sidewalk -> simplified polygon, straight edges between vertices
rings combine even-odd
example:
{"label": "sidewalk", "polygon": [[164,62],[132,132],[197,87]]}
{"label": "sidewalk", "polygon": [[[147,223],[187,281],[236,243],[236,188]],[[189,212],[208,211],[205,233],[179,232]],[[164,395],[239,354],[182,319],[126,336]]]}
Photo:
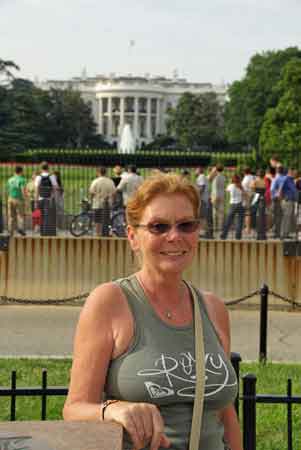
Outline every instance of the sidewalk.
{"label": "sidewalk", "polygon": [[[24,356],[47,357],[67,357],[72,355],[72,343],[76,324],[81,308],[68,306],[7,306],[1,305],[0,324],[0,358],[9,356],[16,357]],[[267,356],[269,361],[301,362],[300,329],[301,313],[296,313],[284,311],[269,311]],[[259,311],[237,310],[230,310],[232,342],[232,351],[240,353],[243,360],[258,360],[259,350],[259,328],[260,324]]]}

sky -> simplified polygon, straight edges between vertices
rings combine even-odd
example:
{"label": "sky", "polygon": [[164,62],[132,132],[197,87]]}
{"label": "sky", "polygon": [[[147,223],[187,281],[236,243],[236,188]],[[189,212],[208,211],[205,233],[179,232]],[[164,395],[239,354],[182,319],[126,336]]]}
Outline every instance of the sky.
{"label": "sky", "polygon": [[296,46],[301,47],[301,0],[98,0],[0,0],[0,59],[13,60],[20,68],[19,76],[33,80],[66,79],[82,75],[84,69],[89,77],[99,74],[166,76],[171,77],[175,74],[192,82],[230,83],[243,78],[249,60],[256,53]]}

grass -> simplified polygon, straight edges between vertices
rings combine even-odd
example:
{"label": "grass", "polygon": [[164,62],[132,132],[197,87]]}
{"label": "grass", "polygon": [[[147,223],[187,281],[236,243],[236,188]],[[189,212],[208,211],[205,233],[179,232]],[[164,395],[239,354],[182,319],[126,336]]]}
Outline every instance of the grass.
{"label": "grass", "polygon": [[[15,369],[17,373],[17,387],[26,386],[41,386],[43,368],[48,369],[48,386],[67,386],[69,382],[69,372],[71,365],[71,360],[58,360],[0,359],[1,368],[0,375],[0,386],[10,387],[10,372]],[[264,366],[257,363],[241,363],[241,378],[248,373],[256,374],[257,380],[257,393],[264,394],[277,394],[286,395],[287,378],[293,379],[293,395],[301,395],[301,365],[291,364],[268,363]],[[286,432],[287,414],[287,405],[271,405],[257,404],[257,450],[281,450],[287,448],[287,436]],[[41,408],[41,400],[28,397],[18,397],[16,401],[17,409],[16,416],[18,420],[40,420]],[[65,397],[49,397],[47,401],[47,420],[62,419],[62,410]],[[301,405],[293,405],[293,450],[301,448],[301,435],[300,431],[301,413]],[[0,421],[9,421],[10,405],[9,400],[5,398],[0,398]]]}
{"label": "grass", "polygon": [[[66,165],[62,164],[56,165],[55,164],[50,166],[51,171],[57,170],[60,171],[64,190],[64,208],[66,214],[78,214],[80,211],[80,200],[84,197],[88,196],[89,187],[96,174],[96,167],[92,166],[86,166]],[[7,181],[14,173],[15,164],[0,164],[0,198],[5,204]],[[24,175],[28,183],[34,171],[39,171],[41,165],[32,163],[33,164],[23,164]],[[139,171],[144,178],[150,175],[153,169],[147,168],[139,168]],[[190,177],[191,181],[195,182],[195,170],[190,167]],[[30,214],[30,205],[27,201],[26,209],[26,213]],[[108,176],[113,176],[112,168],[108,168]],[[225,175],[229,178],[231,173],[227,170],[225,170]],[[183,168],[178,168],[172,169],[179,173]]]}
{"label": "grass", "polygon": [[[249,372],[257,376],[257,394],[271,394],[286,395],[287,383],[287,379],[291,378],[293,387],[293,395],[301,395],[301,364],[288,364],[270,363],[263,365],[252,363],[243,363],[241,366],[241,377]],[[287,448],[287,405],[269,404],[257,404],[256,410],[257,420],[257,450],[283,450]],[[293,427],[293,450],[301,449],[301,435],[300,431],[301,413],[301,405],[292,405]]]}

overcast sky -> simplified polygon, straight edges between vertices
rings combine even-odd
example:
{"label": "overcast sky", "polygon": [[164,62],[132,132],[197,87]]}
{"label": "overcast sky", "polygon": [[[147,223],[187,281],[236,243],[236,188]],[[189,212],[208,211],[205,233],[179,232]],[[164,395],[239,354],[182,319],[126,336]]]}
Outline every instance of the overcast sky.
{"label": "overcast sky", "polygon": [[249,59],[254,53],[293,46],[301,47],[301,0],[104,0],[0,0],[0,58],[14,61],[21,69],[20,75],[26,78],[43,80],[50,79],[64,79],[81,75],[85,67],[88,76],[114,74],[160,75],[171,77],[176,69],[179,76],[198,82],[228,83],[242,78]]}

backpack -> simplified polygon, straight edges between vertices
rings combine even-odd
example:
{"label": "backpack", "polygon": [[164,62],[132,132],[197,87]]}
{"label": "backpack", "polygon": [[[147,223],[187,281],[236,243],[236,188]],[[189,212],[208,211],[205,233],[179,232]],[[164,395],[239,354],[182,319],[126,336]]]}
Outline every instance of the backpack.
{"label": "backpack", "polygon": [[45,198],[50,198],[52,193],[53,186],[49,175],[44,175],[46,176],[41,176],[41,180],[39,186],[39,193],[40,197]]}

